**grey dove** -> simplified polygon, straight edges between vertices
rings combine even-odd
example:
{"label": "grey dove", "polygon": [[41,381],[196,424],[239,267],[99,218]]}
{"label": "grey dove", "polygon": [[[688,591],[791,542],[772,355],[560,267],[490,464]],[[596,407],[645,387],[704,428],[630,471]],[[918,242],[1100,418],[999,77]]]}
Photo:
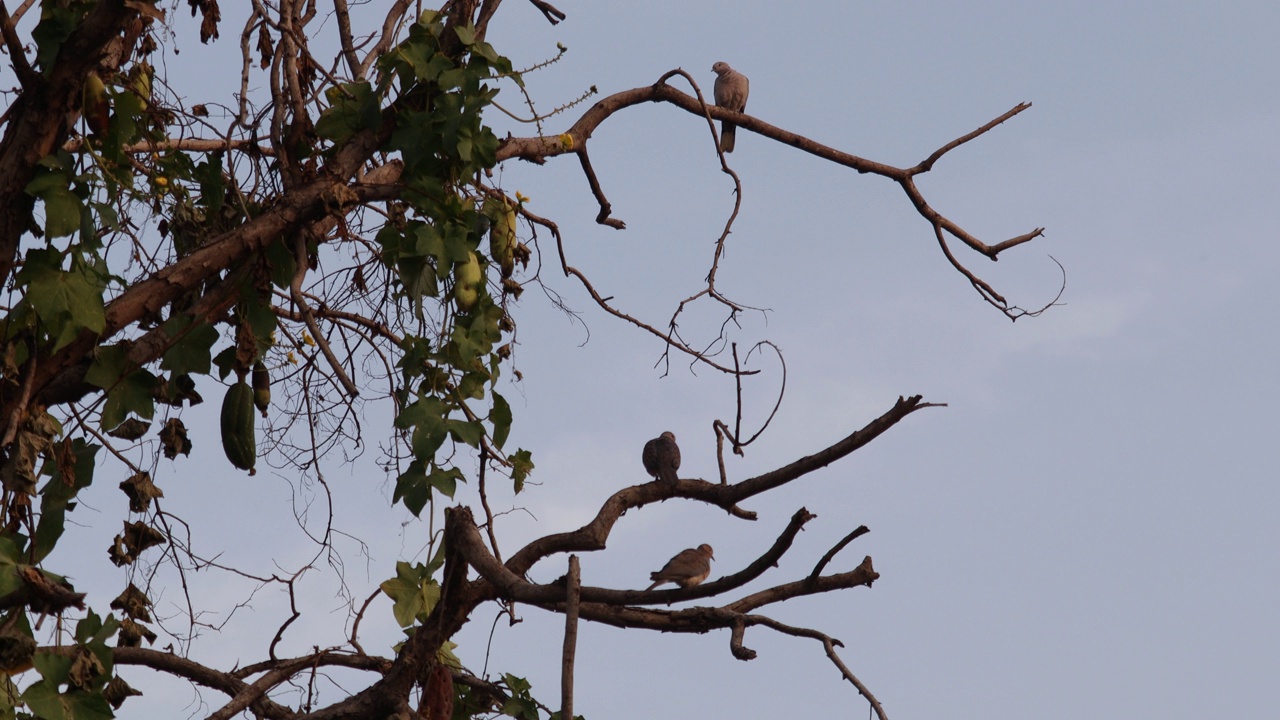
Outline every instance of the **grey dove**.
{"label": "grey dove", "polygon": [[[714,87],[714,99],[717,106],[737,112],[744,112],[749,92],[749,82],[746,76],[736,71],[724,61],[714,63],[712,69],[717,75]],[[728,121],[722,121],[720,146],[722,151],[726,153],[732,152],[735,146],[736,125]]]}
{"label": "grey dove", "polygon": [[667,430],[658,437],[647,442],[644,447],[642,454],[642,462],[649,475],[667,483],[675,484],[678,480],[677,474],[681,461],[681,455],[674,434]]}
{"label": "grey dove", "polygon": [[661,570],[651,573],[652,584],[647,588],[646,592],[665,582],[671,582],[682,588],[687,588],[697,585],[706,579],[710,572],[710,561],[714,559],[712,546],[703,543],[700,547],[683,550],[667,562]]}

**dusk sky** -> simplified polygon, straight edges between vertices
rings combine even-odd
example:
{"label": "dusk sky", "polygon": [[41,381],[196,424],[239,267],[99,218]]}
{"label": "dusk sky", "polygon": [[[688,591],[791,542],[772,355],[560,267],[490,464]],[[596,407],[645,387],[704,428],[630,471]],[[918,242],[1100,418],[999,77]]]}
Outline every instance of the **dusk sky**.
{"label": "dusk sky", "polygon": [[[869,554],[882,577],[874,585],[769,607],[764,614],[840,638],[842,658],[895,718],[1260,718],[1275,714],[1271,686],[1280,671],[1279,475],[1270,451],[1280,401],[1276,205],[1280,200],[1280,60],[1276,3],[762,2],[558,2],[569,19],[552,28],[528,2],[505,1],[487,39],[520,69],[570,48],[564,59],[525,78],[539,110],[550,111],[596,86],[601,94],[545,122],[547,134],[563,132],[599,97],[652,83],[674,67],[690,72],[710,98],[713,62],[724,60],[751,79],[747,114],[837,149],[903,168],[1024,101],[1033,108],[947,155],[919,184],[935,208],[989,244],[1044,226],[1046,236],[1006,252],[996,264],[952,242],[958,258],[1020,307],[1037,308],[1061,297],[1043,316],[1008,322],[947,264],[928,225],[893,182],[842,168],[739,128],[731,163],[744,194],[718,277],[728,297],[750,307],[731,336],[742,350],[772,340],[786,356],[787,393],[770,429],[727,468],[731,481],[751,477],[823,448],[886,411],[901,394],[948,405],[915,413],[874,443],[840,462],[743,505],[760,516],[750,523],[698,502],[675,500],[627,514],[602,552],[582,555],[584,585],[637,590],[675,552],[707,542],[716,548],[711,578],[738,571],[765,551],[801,506],[817,514],[777,569],[718,602],[803,577],[833,544],[859,524],[872,530],[838,555],[830,570],[850,570]],[[665,367],[659,340],[601,312],[576,281],[561,274],[552,239],[540,232],[541,281],[578,315],[570,318],[534,283],[515,309],[519,381],[503,380],[516,417],[509,446],[533,450],[535,487],[493,498],[505,558],[530,539],[583,525],[614,490],[647,481],[639,457],[645,440],[671,429],[684,452],[680,477],[717,480],[712,420],[733,421],[733,381],[679,357]],[[596,206],[576,158],[506,164],[493,181],[561,225],[569,260],[620,308],[659,327],[701,284],[734,199],[703,120],[666,104],[632,107],[606,121],[590,140],[592,162],[624,232],[595,224]],[[727,632],[673,636],[587,624],[581,627],[575,711],[589,719],[867,717],[867,707],[812,641],[749,629],[755,661],[733,659]],[[158,465],[166,510],[190,520],[202,552],[259,575],[293,573],[316,554],[290,511],[309,502],[307,523],[328,512],[324,497],[290,470],[233,471],[215,439],[217,402],[184,420],[209,429],[189,460]],[[333,498],[339,536],[343,576],[357,605],[405,559],[419,558],[433,528],[390,503],[394,480],[377,465],[391,417],[385,403],[364,406],[367,445],[352,463],[334,453],[323,467]],[[558,705],[561,618],[524,605],[514,628],[486,605],[456,639],[468,669],[525,676],[542,702]],[[226,2],[222,41],[201,47],[181,7],[168,82],[189,103],[233,100],[240,9]],[[299,583],[310,610],[286,635],[282,655],[343,643],[348,613],[325,557]],[[270,585],[195,651],[242,664],[259,661],[289,602]],[[121,717],[207,715],[190,688],[128,668],[121,673],[149,696],[124,706]],[[73,517],[90,548],[107,547],[123,500],[112,481],[100,483]],[[745,382],[746,427],[759,427],[781,382],[775,356],[752,357],[761,373]],[[213,570],[190,578],[194,592],[223,614],[253,589]],[[385,656],[400,636],[383,598],[362,623],[361,644]],[[694,346],[712,340],[725,314],[704,300],[687,311],[680,328]],[[76,586],[114,598],[126,575],[85,571]],[[529,578],[547,583],[566,571],[561,557],[536,565]],[[494,111],[499,136],[536,133]],[[528,111],[509,83],[497,100],[518,115]],[[177,586],[156,607],[172,617],[180,606]],[[477,507],[473,484],[456,501]],[[369,680],[342,675],[347,692]]]}

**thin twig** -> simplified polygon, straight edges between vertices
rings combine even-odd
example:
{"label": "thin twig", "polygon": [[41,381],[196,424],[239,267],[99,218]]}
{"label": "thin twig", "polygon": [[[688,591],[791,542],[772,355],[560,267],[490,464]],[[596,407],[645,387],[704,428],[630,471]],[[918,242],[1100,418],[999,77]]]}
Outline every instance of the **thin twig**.
{"label": "thin twig", "polygon": [[295,259],[297,269],[290,285],[290,290],[293,300],[311,333],[313,338],[333,370],[338,380],[349,396],[353,398],[359,396],[359,389],[348,376],[323,335],[302,293],[301,285],[307,271],[308,265],[305,234],[299,232],[295,240]]}

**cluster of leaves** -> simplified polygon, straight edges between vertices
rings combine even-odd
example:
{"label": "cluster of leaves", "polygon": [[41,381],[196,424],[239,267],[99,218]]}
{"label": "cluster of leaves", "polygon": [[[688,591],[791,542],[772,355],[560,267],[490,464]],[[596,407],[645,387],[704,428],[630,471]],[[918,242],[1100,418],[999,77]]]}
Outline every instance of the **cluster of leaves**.
{"label": "cluster of leaves", "polygon": [[[118,707],[127,696],[139,694],[114,674],[112,649],[108,642],[116,636],[121,626],[113,616],[100,617],[91,611],[77,623],[73,635],[74,645],[64,648],[38,648],[26,612],[11,611],[0,624],[0,718],[35,717],[55,719],[93,720],[112,717],[111,706]],[[79,607],[82,595],[72,592],[65,578],[38,569],[27,563],[29,555],[6,537],[0,537],[0,596],[24,596],[32,609],[44,612],[60,612],[69,607]],[[34,668],[41,678],[20,691],[12,680],[12,676]],[[18,712],[19,707],[30,709],[34,715]]]}
{"label": "cluster of leaves", "polygon": [[[402,341],[396,427],[409,435],[412,459],[397,479],[394,498],[418,516],[436,491],[451,498],[464,474],[452,461],[453,453],[440,457],[447,440],[487,452],[507,466],[518,492],[532,467],[529,451],[501,454],[513,420],[509,404],[495,388],[510,347],[500,345],[504,333],[515,329],[512,321],[485,281],[492,260],[480,252],[481,239],[494,223],[477,202],[493,191],[479,185],[484,172],[494,166],[498,139],[482,118],[498,90],[489,85],[500,76],[520,82],[509,61],[465,27],[453,29],[467,51],[461,63],[442,52],[442,37],[447,30],[442,16],[426,12],[402,43],[380,60],[381,81],[376,87],[368,82],[351,83],[328,90],[329,108],[316,123],[316,133],[337,146],[357,132],[375,127],[381,118],[379,102],[396,93],[396,127],[385,150],[398,155],[403,162],[401,212],[376,235],[382,261],[393,274],[397,297],[411,305],[421,325],[427,325],[425,302],[434,298],[440,308],[436,333],[406,336]],[[488,404],[487,413],[473,409],[469,400]]]}
{"label": "cluster of leaves", "polygon": [[[521,290],[511,277],[516,259],[528,262],[528,249],[515,243],[515,208],[520,204],[482,182],[495,161],[499,140],[483,120],[501,78],[521,82],[510,63],[467,27],[447,27],[442,16],[426,13],[410,29],[406,39],[380,60],[378,82],[359,81],[331,87],[313,129],[332,154],[356,134],[379,128],[392,108],[395,128],[382,151],[403,161],[402,192],[375,241],[396,299],[409,309],[418,331],[404,333],[399,349],[396,426],[406,438],[412,456],[397,478],[394,499],[418,516],[438,492],[450,498],[466,475],[456,461],[477,452],[484,463],[502,467],[518,493],[534,465],[528,450],[504,451],[512,423],[511,407],[496,388],[511,347],[502,338],[515,330],[505,302]],[[28,228],[34,240],[13,280],[14,302],[0,322],[4,381],[12,391],[21,385],[23,368],[107,331],[107,304],[132,287],[122,268],[133,263],[147,273],[188,256],[210,239],[256,218],[271,199],[240,195],[222,150],[197,155],[165,144],[178,118],[151,94],[153,71],[145,58],[155,45],[148,39],[139,45],[139,59],[122,71],[98,70],[87,79],[81,105],[86,138],[43,159],[26,192],[40,204],[42,222]],[[200,377],[241,380],[273,350],[279,324],[270,289],[290,290],[301,259],[283,237],[215,280],[233,288],[226,315],[198,315],[191,310],[202,294],[195,291],[93,351],[80,393],[94,398],[75,422],[96,422],[102,433],[131,442],[149,433],[159,404],[177,409],[202,402],[196,383]],[[55,548],[78,493],[91,485],[100,446],[65,428],[46,407],[29,405],[2,471],[9,520],[0,536],[0,596],[21,591],[39,577],[66,602],[44,608],[54,614],[81,601],[68,582],[35,567]],[[110,718],[110,705],[132,693],[114,674],[105,642],[115,635],[120,646],[155,640],[145,594],[132,585],[114,604],[124,618],[89,614],[76,629],[73,653],[38,653],[25,604],[0,617],[0,655],[15,647],[42,676],[20,693],[8,676],[26,669],[21,661],[0,668],[0,717],[13,717],[23,705],[41,717]],[[395,617],[406,629],[421,621],[439,599],[439,554],[431,564],[402,565],[382,589],[393,600]],[[95,3],[74,1],[47,7],[35,32],[37,67],[46,71]],[[143,520],[127,521],[107,553],[113,563],[128,566],[166,537]],[[144,515],[163,494],[142,469],[121,483],[133,513]],[[192,449],[181,420],[165,419],[157,434],[165,455],[171,459]],[[141,335],[158,332],[166,345],[158,362],[136,362],[130,352]],[[136,238],[137,217],[159,214],[160,253]],[[532,716],[527,684],[509,677],[511,715]],[[454,33],[465,52],[445,53],[445,33]],[[137,148],[148,143],[157,150],[139,154]],[[458,667],[450,651],[440,660]],[[480,245],[490,235],[488,254]]]}

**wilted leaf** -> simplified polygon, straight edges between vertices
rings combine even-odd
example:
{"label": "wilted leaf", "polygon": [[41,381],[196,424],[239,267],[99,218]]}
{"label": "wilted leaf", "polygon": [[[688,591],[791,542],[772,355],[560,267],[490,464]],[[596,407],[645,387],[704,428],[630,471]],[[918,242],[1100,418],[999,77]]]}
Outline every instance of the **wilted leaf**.
{"label": "wilted leaf", "polygon": [[86,690],[91,689],[94,680],[103,673],[104,668],[100,660],[85,647],[77,647],[74,651],[72,663],[68,675],[68,680],[71,685]]}
{"label": "wilted leaf", "polygon": [[141,522],[125,522],[124,527],[124,532],[116,536],[108,552],[110,560],[117,566],[132,564],[143,551],[166,542],[163,534]]}
{"label": "wilted leaf", "polygon": [[163,491],[153,483],[149,473],[141,472],[133,475],[118,485],[130,500],[130,511],[136,513],[146,512],[149,508],[152,499],[163,497]]}
{"label": "wilted leaf", "polygon": [[160,382],[153,388],[152,396],[155,401],[175,407],[182,407],[184,401],[193,406],[203,402],[203,397],[195,390],[195,381],[188,375],[176,375]]}
{"label": "wilted leaf", "polygon": [[150,429],[150,423],[139,420],[135,418],[128,418],[114,429],[108,432],[109,435],[128,441],[136,440],[144,435]]}
{"label": "wilted leaf", "polygon": [[130,687],[121,677],[115,676],[105,687],[102,694],[104,699],[111,705],[113,709],[118,709],[128,697],[135,696],[143,696],[142,692]]}
{"label": "wilted leaf", "polygon": [[167,459],[174,459],[179,453],[189,456],[192,448],[192,444],[188,437],[186,427],[179,418],[169,418],[160,431],[160,437],[163,453]]}
{"label": "wilted leaf", "polygon": [[12,623],[6,622],[0,629],[0,672],[7,674],[16,674],[30,668],[37,645],[24,621]]}
{"label": "wilted leaf", "polygon": [[267,29],[267,23],[261,23],[257,43],[257,49],[260,55],[260,69],[266,70],[270,66],[274,52],[274,47]]}
{"label": "wilted leaf", "polygon": [[83,609],[84,593],[76,593],[70,583],[58,576],[43,572],[31,566],[18,566],[17,571],[18,576],[32,599],[28,601],[28,606],[34,613],[57,614],[71,607]]}
{"label": "wilted leaf", "polygon": [[126,617],[121,622],[117,637],[117,645],[123,647],[140,647],[142,639],[146,639],[149,644],[153,644],[158,636],[146,626]]}
{"label": "wilted leaf", "polygon": [[145,594],[131,582],[124,591],[115,599],[110,604],[111,609],[123,611],[129,618],[146,622],[151,622],[149,611],[150,601]]}

